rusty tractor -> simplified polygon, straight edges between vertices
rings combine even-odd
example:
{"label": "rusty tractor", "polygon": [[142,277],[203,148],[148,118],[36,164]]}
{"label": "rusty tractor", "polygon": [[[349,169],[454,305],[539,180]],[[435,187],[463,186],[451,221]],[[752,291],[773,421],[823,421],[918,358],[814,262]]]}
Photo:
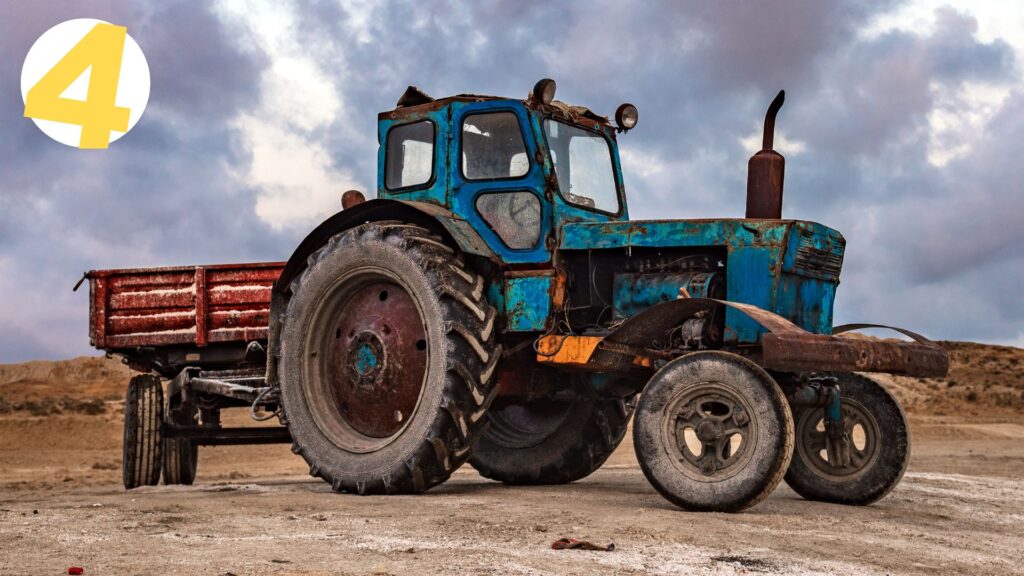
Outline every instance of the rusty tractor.
{"label": "rusty tractor", "polygon": [[[760,502],[783,480],[806,499],[864,505],[885,496],[901,479],[910,453],[907,421],[898,402],[866,372],[937,376],[948,370],[944,349],[907,330],[910,341],[843,338],[839,334],[870,325],[833,326],[833,306],[846,244],[840,232],[815,222],[781,219],[784,160],[773,148],[774,121],[785,97],[781,91],[766,113],[763,149],[750,159],[745,219],[634,221],[629,219],[616,138],[636,126],[639,112],[630,104],[620,105],[613,119],[554,99],[555,82],[545,78],[522,100],[469,94],[436,99],[411,86],[393,109],[378,115],[377,199],[366,201],[360,192],[345,193],[342,210],[311,231],[285,263],[90,271],[92,342],[144,372],[129,384],[125,429],[124,486],[193,481],[200,445],[287,442],[334,491],[364,494],[418,493],[439,485],[467,461],[485,477],[509,484],[559,484],[582,479],[602,465],[623,439],[632,417],[635,453],[648,480],[670,501],[689,510],[738,511]],[[223,427],[219,413],[230,407],[249,407],[260,419],[279,417],[281,427]]]}

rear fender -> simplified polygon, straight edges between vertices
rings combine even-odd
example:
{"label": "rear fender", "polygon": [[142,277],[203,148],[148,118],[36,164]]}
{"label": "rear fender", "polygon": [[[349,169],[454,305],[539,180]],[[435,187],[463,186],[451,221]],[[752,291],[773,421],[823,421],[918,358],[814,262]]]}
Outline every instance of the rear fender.
{"label": "rear fender", "polygon": [[336,235],[344,231],[369,222],[396,220],[423,226],[443,236],[450,245],[458,247],[462,252],[478,256],[499,264],[499,260],[469,223],[442,207],[429,203],[380,199],[374,199],[357,205],[337,213],[326,220],[307,235],[292,254],[272,289],[269,317],[269,349],[267,369],[267,383],[272,386],[277,386],[277,362],[280,319],[290,297],[291,283],[306,266],[308,258]]}

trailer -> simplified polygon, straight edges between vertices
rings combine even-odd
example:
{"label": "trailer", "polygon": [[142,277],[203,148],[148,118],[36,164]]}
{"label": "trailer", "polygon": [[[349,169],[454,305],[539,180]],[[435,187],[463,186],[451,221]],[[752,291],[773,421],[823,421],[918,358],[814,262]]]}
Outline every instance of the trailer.
{"label": "trailer", "polygon": [[286,426],[223,428],[220,411],[227,408],[248,408],[259,418],[276,413],[277,405],[264,380],[271,288],[285,266],[283,262],[89,271],[84,278],[89,281],[90,315],[90,341],[93,346],[119,356],[141,374],[131,380],[126,402],[123,474],[125,488],[156,484],[162,476],[166,484],[191,484],[196,474],[199,446],[291,442]]}

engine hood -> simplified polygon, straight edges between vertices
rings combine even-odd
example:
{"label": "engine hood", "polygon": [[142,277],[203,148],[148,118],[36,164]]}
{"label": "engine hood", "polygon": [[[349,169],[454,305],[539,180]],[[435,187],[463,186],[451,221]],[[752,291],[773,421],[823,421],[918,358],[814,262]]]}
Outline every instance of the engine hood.
{"label": "engine hood", "polygon": [[789,231],[795,231],[803,236],[817,238],[822,243],[843,246],[846,242],[838,231],[814,222],[797,220],[715,219],[698,219],[694,220],[663,220],[569,223],[561,228],[559,248],[569,250],[605,249],[632,247],[674,247],[723,246],[727,248],[747,246],[784,247]]}

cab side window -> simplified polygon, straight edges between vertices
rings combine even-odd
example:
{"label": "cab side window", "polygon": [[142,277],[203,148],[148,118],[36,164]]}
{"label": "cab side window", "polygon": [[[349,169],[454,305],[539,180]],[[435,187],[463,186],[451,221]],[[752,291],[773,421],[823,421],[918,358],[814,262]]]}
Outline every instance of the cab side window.
{"label": "cab side window", "polygon": [[466,180],[494,180],[520,178],[529,172],[529,162],[526,147],[517,116],[511,112],[491,112],[469,115],[463,120],[461,132],[462,144],[462,157],[461,161],[462,173]]}
{"label": "cab side window", "polygon": [[430,120],[392,127],[388,132],[385,159],[385,187],[391,190],[398,190],[425,185],[433,179],[435,127]]}

